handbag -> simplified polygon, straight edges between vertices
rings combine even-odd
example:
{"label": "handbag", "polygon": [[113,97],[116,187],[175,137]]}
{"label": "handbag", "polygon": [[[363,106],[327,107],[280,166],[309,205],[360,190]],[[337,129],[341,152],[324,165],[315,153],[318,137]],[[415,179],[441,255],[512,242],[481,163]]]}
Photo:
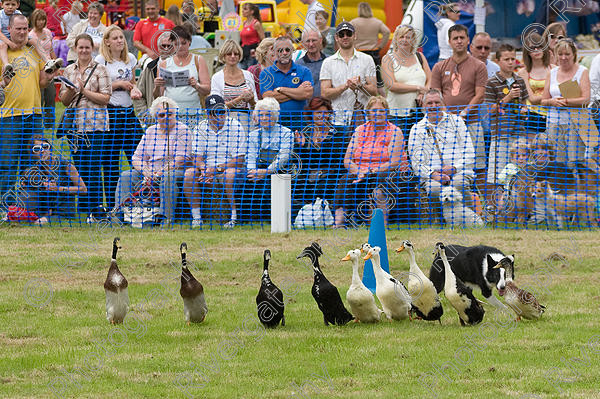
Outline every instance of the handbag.
{"label": "handbag", "polygon": [[[140,188],[125,199],[120,206],[123,216],[124,222],[129,224],[135,228],[141,228],[145,225],[153,225],[156,216],[160,214],[160,192],[158,187],[148,180],[144,180]],[[130,205],[126,206],[127,202]]]}
{"label": "handbag", "polygon": [[[57,125],[56,132],[56,137],[59,139],[65,136],[70,136],[74,135],[77,131],[76,120],[77,107],[84,93],[80,92],[77,97],[75,102],[72,100],[70,104],[66,107]],[[93,67],[88,77],[84,83],[84,88],[91,78],[98,64],[97,62]]]}
{"label": "handbag", "polygon": [[327,227],[333,225],[334,221],[334,218],[329,205],[328,201],[317,197],[314,203],[310,203],[303,206],[298,213],[294,221],[294,228],[319,227]]}

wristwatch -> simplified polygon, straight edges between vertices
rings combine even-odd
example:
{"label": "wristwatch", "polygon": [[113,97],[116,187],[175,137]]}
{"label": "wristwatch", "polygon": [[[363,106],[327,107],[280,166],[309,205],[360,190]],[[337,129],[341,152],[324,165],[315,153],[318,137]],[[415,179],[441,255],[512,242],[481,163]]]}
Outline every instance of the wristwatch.
{"label": "wristwatch", "polygon": [[217,172],[219,173],[223,173],[225,169],[225,168],[221,166],[217,166],[216,169]]}
{"label": "wristwatch", "polygon": [[276,89],[275,87],[275,91],[279,93],[280,93],[281,87],[277,87]]}

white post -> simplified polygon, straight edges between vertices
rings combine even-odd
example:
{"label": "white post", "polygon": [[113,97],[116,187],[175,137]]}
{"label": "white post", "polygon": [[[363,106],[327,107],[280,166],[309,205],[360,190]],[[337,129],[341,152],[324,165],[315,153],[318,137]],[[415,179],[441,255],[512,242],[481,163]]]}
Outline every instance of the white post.
{"label": "white post", "polygon": [[476,0],[475,2],[474,19],[474,23],[476,27],[476,33],[485,32],[486,9],[484,0]]}
{"label": "white post", "polygon": [[283,233],[291,231],[291,174],[273,174],[271,177],[271,233]]}

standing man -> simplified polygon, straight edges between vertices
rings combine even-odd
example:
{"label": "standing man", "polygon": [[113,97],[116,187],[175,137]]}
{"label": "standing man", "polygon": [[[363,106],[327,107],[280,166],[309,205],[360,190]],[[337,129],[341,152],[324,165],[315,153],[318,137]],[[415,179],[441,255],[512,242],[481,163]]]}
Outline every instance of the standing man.
{"label": "standing man", "polygon": [[326,56],[322,53],[323,45],[323,38],[321,34],[318,30],[308,29],[303,31],[302,38],[302,42],[303,46],[306,51],[305,55],[297,61],[297,64],[307,67],[311,72],[314,84],[314,91],[313,96],[316,97],[321,95],[320,75],[321,68]]}
{"label": "standing man", "polygon": [[491,48],[491,38],[489,34],[485,32],[480,32],[475,34],[472,40],[470,45],[470,49],[471,55],[484,63],[487,69],[488,79],[494,76],[494,74],[500,71],[500,67],[494,62],[489,59]]}
{"label": "standing man", "polygon": [[159,58],[159,54],[157,42],[159,37],[163,32],[171,30],[175,26],[173,22],[166,18],[160,16],[158,2],[155,0],[150,0],[146,3],[145,10],[148,18],[140,21],[136,24],[133,40],[135,47],[148,56],[153,59]]}
{"label": "standing man", "polygon": [[58,71],[48,75],[44,70],[44,63],[41,56],[31,47],[26,47],[28,39],[29,25],[28,18],[21,14],[16,14],[10,18],[9,29],[11,40],[15,44],[15,48],[8,48],[8,60],[14,67],[14,75],[11,79],[6,77],[0,84],[5,90],[5,101],[0,110],[0,201],[5,205],[11,202],[7,194],[16,181],[19,161],[24,154],[24,146],[34,134],[43,134],[41,99],[41,89],[49,85]]}
{"label": "standing man", "polygon": [[316,25],[316,12],[320,10],[325,10],[318,0],[301,0],[302,3],[308,5],[308,9],[305,17],[304,30],[305,31],[309,29],[319,29]]}
{"label": "standing man", "polygon": [[479,105],[483,102],[487,80],[487,71],[485,65],[467,52],[468,40],[468,31],[464,25],[457,24],[451,27],[448,32],[449,36],[449,42],[453,52],[451,57],[436,64],[432,71],[431,87],[441,91],[449,112],[459,114],[465,122],[472,139],[475,150],[475,164],[476,182],[481,190],[485,186],[486,178],[485,169],[487,165],[487,160],[483,127],[479,117]]}
{"label": "standing man", "polygon": [[331,101],[335,114],[333,123],[345,129],[352,121],[353,110],[360,106],[364,107],[371,96],[377,95],[376,67],[372,57],[355,49],[356,36],[354,26],[348,22],[343,22],[337,26],[335,39],[340,50],[324,60],[321,70],[321,96]]}
{"label": "standing man", "polygon": [[308,99],[312,98],[313,94],[313,82],[310,70],[304,66],[298,65],[292,61],[293,45],[291,39],[286,36],[277,37],[274,44],[274,50],[276,55],[276,59],[273,65],[263,70],[260,75],[260,91],[263,98],[268,97],[274,97],[280,104],[280,123],[285,126],[291,129],[293,114],[304,110]]}

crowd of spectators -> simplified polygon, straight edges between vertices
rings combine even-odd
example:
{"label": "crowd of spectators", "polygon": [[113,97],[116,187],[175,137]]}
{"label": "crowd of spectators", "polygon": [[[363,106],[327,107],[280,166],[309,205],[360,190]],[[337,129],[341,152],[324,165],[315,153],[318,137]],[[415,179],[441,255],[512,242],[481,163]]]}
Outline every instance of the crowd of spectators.
{"label": "crowd of spectators", "polygon": [[[34,215],[40,225],[72,213],[75,195],[79,212],[88,214],[104,204],[120,219],[143,184],[156,187],[156,220],[168,226],[175,220],[177,206],[189,209],[193,227],[201,227],[209,216],[204,209],[207,195],[222,190],[227,209],[225,229],[240,223],[242,209],[251,209],[247,217],[265,218],[268,213],[269,175],[293,172],[293,213],[319,197],[330,202],[336,228],[343,227],[356,209],[361,215],[364,207],[382,209],[387,220],[391,211],[390,192],[401,200],[400,208],[414,209],[415,200],[424,195],[441,223],[440,194],[445,185],[462,191],[465,206],[474,208],[478,195],[497,214],[507,211],[506,204],[515,198],[511,184],[528,165],[542,141],[552,150],[552,160],[568,171],[597,160],[598,138],[580,134],[582,125],[590,131],[590,115],[578,116],[591,101],[599,101],[600,59],[596,57],[590,70],[578,64],[577,49],[560,23],[550,24],[543,33],[525,37],[522,62],[512,46],[501,43],[493,53],[491,36],[481,31],[470,40],[466,26],[457,23],[461,12],[457,3],[444,5],[438,26],[439,61],[431,66],[419,50],[422,33],[405,24],[392,31],[373,15],[369,3],[359,3],[358,17],[329,28],[327,12],[317,0],[302,0],[309,5],[306,23],[299,41],[289,36],[265,37],[259,7],[249,2],[242,7],[241,44],[229,39],[220,45],[216,70],[201,56],[189,51],[199,23],[192,1],[185,0],[180,11],[175,5],[162,17],[156,0],[145,1],[145,18],[137,22],[129,47],[127,33],[117,25],[103,25],[104,6],[96,2],[90,3],[84,16],[82,3],[74,2],[70,11],[59,17],[55,1],[27,18],[18,11],[19,0],[5,0],[0,11],[0,94],[4,95],[0,118],[0,192],[4,203],[16,204]],[[42,130],[53,126],[54,80],[61,74],[59,100],[73,113],[71,130],[66,133],[71,159],[56,154]],[[41,177],[23,179],[32,168],[45,171]],[[532,209],[532,219],[541,213]]]}

